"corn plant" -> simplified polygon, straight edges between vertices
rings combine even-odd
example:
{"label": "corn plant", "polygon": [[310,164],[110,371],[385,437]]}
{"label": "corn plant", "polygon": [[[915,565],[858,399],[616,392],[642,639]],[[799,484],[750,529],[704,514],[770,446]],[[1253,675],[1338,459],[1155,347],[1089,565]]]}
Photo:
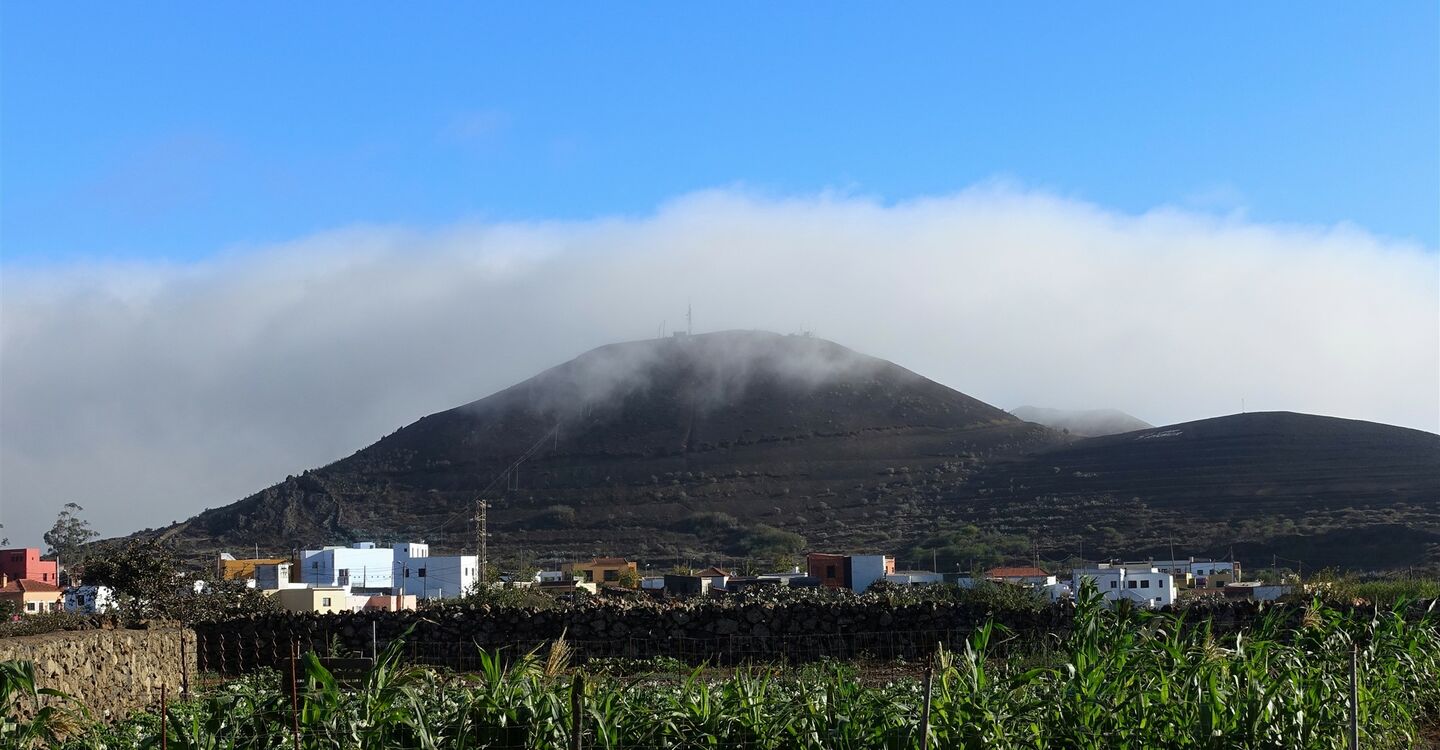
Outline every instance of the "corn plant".
{"label": "corn plant", "polygon": [[[1421,744],[1420,727],[1440,717],[1440,613],[1401,602],[1389,608],[1334,609],[1316,601],[1303,609],[1278,609],[1241,633],[1220,636],[1206,620],[1188,621],[1186,615],[1106,608],[1097,590],[1084,587],[1070,629],[1047,639],[1022,639],[992,624],[979,627],[961,648],[935,653],[929,723],[922,722],[923,684],[913,676],[876,681],[855,664],[829,661],[797,667],[757,664],[726,671],[697,667],[682,675],[653,673],[588,675],[573,665],[563,642],[544,655],[481,651],[475,671],[459,674],[403,665],[402,639],[393,642],[360,685],[342,686],[312,654],[304,660],[305,683],[295,712],[278,679],[241,682],[193,702],[172,706],[167,717],[167,746],[183,750],[280,750],[299,741],[302,748],[438,748],[516,750],[567,747],[577,726],[585,747],[597,750],[735,748],[746,750],[917,748],[928,731],[932,748],[1094,749],[1344,748],[1349,716],[1350,658],[1356,655],[1361,741],[1366,748],[1410,748]],[[68,748],[102,750],[158,747],[158,718],[151,714],[131,719],[125,731],[104,730],[71,740]],[[60,746],[54,715],[26,723],[7,718],[0,747]],[[27,666],[11,664],[1,668],[0,698],[6,707],[39,697]]]}

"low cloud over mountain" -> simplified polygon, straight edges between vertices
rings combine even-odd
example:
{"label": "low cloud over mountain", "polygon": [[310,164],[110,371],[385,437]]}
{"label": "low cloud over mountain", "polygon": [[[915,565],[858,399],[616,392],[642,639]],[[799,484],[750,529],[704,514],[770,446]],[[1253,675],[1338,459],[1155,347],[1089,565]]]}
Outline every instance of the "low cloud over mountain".
{"label": "low cloud over mountain", "polygon": [[688,303],[698,329],[805,329],[902,365],[991,403],[1117,403],[1160,424],[1239,411],[1242,397],[1251,408],[1331,414],[1435,430],[1440,427],[1440,270],[1435,249],[1382,239],[1356,228],[1268,225],[1165,208],[1130,216],[1051,194],[989,186],[896,205],[844,194],[775,198],[733,189],[682,196],[650,215],[567,222],[469,223],[446,228],[352,227],[273,246],[244,248],[193,265],[97,264],[5,269],[0,312],[0,517],[13,541],[35,541],[64,501],[78,501],[106,534],[163,524],[243,497],[285,475],[334,460],[419,417],[476,398],[597,345],[679,329]]}

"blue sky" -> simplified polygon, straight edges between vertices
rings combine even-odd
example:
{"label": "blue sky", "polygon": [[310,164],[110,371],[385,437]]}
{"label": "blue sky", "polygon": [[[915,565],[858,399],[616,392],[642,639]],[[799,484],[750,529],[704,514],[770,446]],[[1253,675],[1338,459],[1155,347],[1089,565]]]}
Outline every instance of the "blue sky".
{"label": "blue sky", "polygon": [[903,15],[876,4],[510,4],[0,3],[0,520],[11,539],[36,541],[65,501],[79,501],[107,535],[179,520],[348,454],[418,417],[482,397],[601,344],[653,336],[694,304],[697,329],[806,330],[900,364],[992,404],[1122,409],[1160,425],[1250,410],[1293,410],[1440,430],[1440,3],[1424,2],[1197,4],[903,4]]}
{"label": "blue sky", "polygon": [[479,221],[645,215],[675,196],[718,185],[791,195],[831,189],[892,201],[946,193],[998,178],[1132,214],[1166,204],[1245,216],[1253,221],[1327,225],[1350,221],[1379,236],[1440,244],[1440,6],[1428,1],[1385,3],[1264,3],[1179,9],[1170,4],[907,6],[903,15],[854,4],[729,5],[701,8],[691,4],[430,5],[422,9],[330,4],[3,4],[0,18],[0,252],[6,265],[43,266],[85,259],[186,261],[355,224],[434,226]]}

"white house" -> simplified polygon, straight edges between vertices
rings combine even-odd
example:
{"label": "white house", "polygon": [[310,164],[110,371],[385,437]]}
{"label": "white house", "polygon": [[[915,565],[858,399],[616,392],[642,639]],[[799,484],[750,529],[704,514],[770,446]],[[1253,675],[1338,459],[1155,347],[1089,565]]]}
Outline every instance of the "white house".
{"label": "white house", "polygon": [[849,555],[849,568],[852,591],[863,592],[876,581],[884,579],[886,575],[894,572],[894,558],[887,555]]}
{"label": "white house", "polygon": [[1107,563],[1095,568],[1076,569],[1072,573],[1072,588],[1077,592],[1086,578],[1093,580],[1106,601],[1128,600],[1139,606],[1153,609],[1173,605],[1176,596],[1171,575],[1152,567],[1126,566],[1112,566]]}
{"label": "white house", "polygon": [[471,590],[479,579],[478,555],[430,556],[428,545],[423,543],[404,543],[394,545],[393,554],[397,572],[396,587],[401,593],[422,599],[458,597]]}
{"label": "white house", "polygon": [[1071,599],[1073,596],[1073,591],[1070,584],[1061,582],[1050,584],[1036,588],[1052,603],[1065,599]]}
{"label": "white house", "polygon": [[64,593],[64,610],[71,613],[90,614],[99,614],[112,611],[118,607],[113,589],[105,586],[83,585],[68,587]]}
{"label": "white house", "polygon": [[1177,577],[1185,581],[1187,585],[1199,588],[1222,588],[1228,583],[1240,580],[1239,565],[1232,561],[1188,558],[1186,559],[1124,562],[1123,566],[1132,567],[1148,566]]}
{"label": "white house", "polygon": [[307,586],[302,582],[292,580],[292,567],[290,563],[269,563],[256,565],[254,571],[255,576],[253,580],[256,588],[265,591],[273,591],[292,588],[303,588]]}
{"label": "white house", "polygon": [[341,587],[356,593],[388,593],[394,585],[395,551],[388,548],[381,548],[370,542],[361,542],[350,547],[328,546],[321,549],[304,551],[298,576],[292,570],[292,579],[313,587]]}
{"label": "white house", "polygon": [[944,579],[943,574],[931,571],[897,571],[884,576],[887,582],[899,585],[919,585],[943,583]]}
{"label": "white house", "polygon": [[996,567],[985,572],[984,576],[986,580],[997,582],[1040,588],[1056,585],[1057,577],[1037,567],[1025,566],[1023,567]]}

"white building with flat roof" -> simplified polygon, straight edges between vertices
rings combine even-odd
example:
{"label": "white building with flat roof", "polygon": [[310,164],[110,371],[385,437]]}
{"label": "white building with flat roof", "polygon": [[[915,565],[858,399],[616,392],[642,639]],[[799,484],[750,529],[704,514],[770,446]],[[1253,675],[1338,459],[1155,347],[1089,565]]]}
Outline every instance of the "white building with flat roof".
{"label": "white building with flat roof", "polygon": [[395,552],[390,548],[381,548],[370,542],[360,542],[349,547],[339,546],[329,546],[319,549],[303,551],[300,571],[291,570],[291,580],[313,587],[340,587],[358,593],[387,593],[394,587]]}
{"label": "white building with flat roof", "polygon": [[450,598],[461,596],[473,589],[479,579],[478,555],[430,556],[427,543],[405,543],[394,545],[393,552],[396,569],[396,593],[415,596],[421,599]]}
{"label": "white building with flat roof", "polygon": [[1175,590],[1171,574],[1149,566],[1137,566],[1101,564],[1097,567],[1072,570],[1071,588],[1078,593],[1085,578],[1093,580],[1103,597],[1108,601],[1128,600],[1137,606],[1153,609],[1173,605],[1175,600]]}
{"label": "white building with flat roof", "polygon": [[1220,589],[1229,583],[1240,581],[1240,566],[1237,562],[1206,559],[1187,558],[1189,559],[1134,561],[1121,563],[1126,566],[1149,566],[1177,577],[1177,583],[1183,580],[1188,587]]}

